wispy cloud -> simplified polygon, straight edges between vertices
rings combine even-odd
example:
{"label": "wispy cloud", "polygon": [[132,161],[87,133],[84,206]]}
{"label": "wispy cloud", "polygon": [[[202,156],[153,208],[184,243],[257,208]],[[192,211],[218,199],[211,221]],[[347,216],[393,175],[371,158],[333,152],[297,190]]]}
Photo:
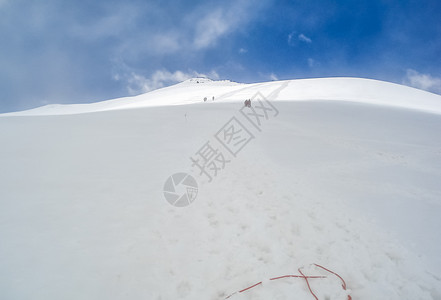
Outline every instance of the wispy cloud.
{"label": "wispy cloud", "polygon": [[[192,46],[196,49],[202,49],[216,45],[219,39],[244,26],[256,17],[259,11],[259,6],[265,5],[256,5],[253,1],[247,0],[240,0],[232,2],[228,5],[219,6],[215,7],[209,6],[204,7],[204,10],[199,10],[195,13],[199,13],[202,17],[194,15],[194,12],[191,16],[192,22],[189,24],[194,24],[193,20],[197,18],[198,20],[193,28],[194,37]],[[267,1],[262,1],[263,3]]]}
{"label": "wispy cloud", "polygon": [[[216,47],[221,39],[227,37],[232,34],[243,28],[258,16],[261,9],[265,4],[254,5],[251,0],[236,0],[220,4],[208,3],[197,5],[192,9],[183,10],[181,14],[174,16],[171,22],[161,22],[157,21],[150,24],[144,21],[146,19],[156,19],[158,7],[154,6],[149,8],[150,13],[143,12],[142,14],[135,12],[130,18],[126,18],[127,14],[125,12],[120,19],[115,16],[106,21],[130,19],[131,23],[127,23],[120,22],[123,28],[129,28],[133,24],[143,24],[142,31],[138,29],[137,34],[126,34],[123,42],[118,45],[117,56],[129,59],[143,57],[153,57],[157,58],[164,57],[168,55],[177,55],[184,58],[193,57],[197,54],[209,49]],[[133,8],[129,6],[126,10],[121,9],[121,14],[125,11],[129,11]],[[266,4],[266,0],[261,2]],[[171,16],[162,16],[165,18]]]}
{"label": "wispy cloud", "polygon": [[403,83],[411,86],[417,88],[436,93],[441,94],[441,78],[439,77],[434,77],[428,74],[424,74],[420,73],[415,70],[411,69],[408,69],[406,73],[406,77]]}
{"label": "wispy cloud", "polygon": [[292,40],[295,33],[296,32],[292,32],[289,34],[288,35],[287,41],[289,45],[291,45],[293,41]]}
{"label": "wispy cloud", "polygon": [[298,34],[294,31],[289,34],[288,35],[287,41],[289,45],[293,46],[297,44],[298,42],[298,41],[306,43],[312,43],[312,39],[304,34],[302,33]]}
{"label": "wispy cloud", "polygon": [[279,80],[276,74],[272,73],[270,73],[269,78],[270,80],[275,81]]}
{"label": "wispy cloud", "polygon": [[131,29],[135,27],[135,23],[140,16],[140,12],[133,5],[127,4],[121,4],[111,10],[107,11],[98,17],[85,20],[81,22],[71,20],[72,23],[67,26],[68,33],[71,37],[88,41],[95,41],[98,39],[102,39],[112,37],[117,37],[128,33]]}
{"label": "wispy cloud", "polygon": [[163,69],[157,70],[149,77],[144,76],[135,72],[130,72],[130,73],[121,75],[117,74],[114,75],[114,80],[120,81],[121,80],[126,82],[126,86],[127,90],[130,95],[134,95],[147,92],[170,85],[176,83],[181,82],[194,77],[201,77],[206,78],[217,79],[220,77],[214,70],[207,74],[200,73],[196,71],[191,70],[186,72],[178,70],[173,72]]}
{"label": "wispy cloud", "polygon": [[302,33],[298,35],[298,39],[303,42],[309,43],[313,43],[312,42],[311,38],[308,37]]}
{"label": "wispy cloud", "polygon": [[219,9],[215,11],[210,13],[199,21],[195,29],[194,45],[196,49],[204,48],[215,45],[217,40],[223,35],[233,28],[234,24],[234,20],[229,20],[227,16],[223,10]]}

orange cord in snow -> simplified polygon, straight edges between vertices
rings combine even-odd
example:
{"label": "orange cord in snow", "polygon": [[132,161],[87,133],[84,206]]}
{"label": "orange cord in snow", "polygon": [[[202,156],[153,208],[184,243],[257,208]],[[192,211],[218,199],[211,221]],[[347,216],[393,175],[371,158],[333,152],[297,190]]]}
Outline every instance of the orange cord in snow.
{"label": "orange cord in snow", "polygon": [[[309,290],[315,299],[315,300],[319,300],[315,294],[313,292],[310,286],[308,279],[324,278],[328,278],[325,276],[305,276],[302,272],[300,268],[298,270],[301,275],[286,275],[272,278],[268,279],[271,281],[290,277],[299,278],[304,278],[306,282]],[[343,290],[346,290],[346,284],[344,280],[341,276],[334,272],[322,266],[317,264],[312,264],[338,277],[342,282],[342,286]],[[261,281],[257,283],[239,291],[229,295],[224,299],[228,299],[234,295],[238,293],[241,293],[251,289],[257,286],[262,285],[263,281]],[[348,296],[348,300],[352,300],[351,296],[349,294]]]}

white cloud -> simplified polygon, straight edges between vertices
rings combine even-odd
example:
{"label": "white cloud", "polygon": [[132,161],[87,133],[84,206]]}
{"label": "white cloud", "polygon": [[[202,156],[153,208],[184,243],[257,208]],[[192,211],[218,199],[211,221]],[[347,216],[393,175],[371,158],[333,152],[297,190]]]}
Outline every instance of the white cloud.
{"label": "white cloud", "polygon": [[240,48],[238,52],[240,53],[238,54],[244,54],[248,52],[248,50],[243,48]]}
{"label": "white cloud", "polygon": [[134,22],[139,16],[139,12],[134,8],[128,5],[124,6],[121,6],[114,10],[109,12],[106,14],[84,23],[76,22],[72,23],[69,30],[72,36],[86,40],[93,41],[100,38],[116,37],[130,30],[134,26]]}
{"label": "white cloud", "polygon": [[272,81],[276,81],[280,80],[278,76],[273,72],[270,73],[258,72],[257,73],[262,80],[264,80],[268,81],[268,80]]}
{"label": "white cloud", "polygon": [[222,10],[219,9],[210,13],[199,21],[195,29],[194,46],[198,49],[205,48],[214,45],[219,37],[221,36],[231,29],[232,22],[229,21]]}
{"label": "white cloud", "polygon": [[279,80],[277,76],[275,75],[277,74],[272,73],[269,75],[269,79],[273,81],[275,81]]}
{"label": "white cloud", "polygon": [[[237,0],[228,5],[225,4],[218,7],[204,6],[202,10],[197,10],[191,14],[188,23],[194,32],[194,36],[192,46],[197,50],[210,47],[216,45],[219,39],[247,25],[250,21],[258,16],[260,11],[267,5],[267,1],[260,1],[261,3],[249,0]],[[194,19],[198,20],[194,26]]]}
{"label": "white cloud", "polygon": [[408,69],[406,73],[406,77],[403,83],[411,86],[417,88],[436,93],[441,94],[441,78],[439,77],[432,77],[431,75],[427,74],[423,74],[411,69]]}
{"label": "white cloud", "polygon": [[311,43],[312,41],[309,37],[305,36],[302,32],[302,34],[299,34],[298,37],[299,40],[307,43]]}
{"label": "white cloud", "polygon": [[291,44],[292,40],[293,37],[295,33],[293,32],[289,34],[288,37],[288,44]]}
{"label": "white cloud", "polygon": [[311,68],[315,66],[316,65],[316,61],[314,59],[310,58],[307,59],[308,65],[310,68]]}
{"label": "white cloud", "polygon": [[297,34],[295,31],[288,34],[288,38],[287,41],[289,45],[293,46],[295,45],[297,40],[303,42],[308,43],[312,43],[312,39],[305,35],[306,34],[301,33],[297,35]]}
{"label": "white cloud", "polygon": [[152,44],[157,53],[170,53],[177,52],[181,48],[181,44],[179,42],[179,37],[173,32],[167,32],[169,33],[162,34],[158,34],[152,38]]}
{"label": "white cloud", "polygon": [[203,74],[195,71],[191,71],[185,72],[178,70],[173,72],[163,69],[157,70],[148,78],[135,72],[131,72],[125,75],[114,74],[113,78],[117,81],[121,80],[125,80],[127,84],[127,89],[130,95],[134,95],[144,93],[186,80],[195,77],[201,77],[214,79],[218,79],[220,77],[214,70],[207,74]]}
{"label": "white cloud", "polygon": [[[132,18],[127,12],[134,8],[129,5],[121,11],[120,18],[112,15],[93,26],[92,32],[102,33],[101,28],[107,28],[104,24],[109,23],[109,28],[117,27],[115,31],[119,31],[119,36],[124,35],[124,39],[120,40],[114,57],[124,57],[136,60],[140,57],[154,57],[158,58],[173,54],[185,57],[193,57],[196,53],[218,45],[219,40],[241,29],[258,16],[267,1],[257,4],[249,0],[237,0],[223,4],[205,4],[197,5],[191,9],[185,10],[180,14],[174,17],[171,22],[154,22],[150,25],[146,25],[143,20],[154,14],[162,14],[163,10],[155,4],[149,4],[149,7],[141,12],[135,11]],[[139,23],[145,26],[142,31],[137,31],[134,35],[132,29],[137,27]],[[83,26],[78,31],[85,32]],[[242,51],[238,53],[246,53]]]}
{"label": "white cloud", "polygon": [[[32,15],[38,15],[45,22],[48,30],[61,30],[65,39],[76,39],[90,43],[99,44],[99,40],[110,38],[114,39],[112,44],[117,43],[122,43],[127,39],[132,37],[133,33],[140,29],[139,26],[143,18],[150,13],[151,7],[147,4],[137,5],[128,1],[107,5],[104,3],[94,3],[95,10],[88,11],[80,1],[75,4],[67,5],[53,1],[44,1],[45,5],[38,2],[32,10],[37,10],[37,14],[33,13]],[[54,25],[62,27],[53,29]],[[64,20],[60,21],[61,17]]]}

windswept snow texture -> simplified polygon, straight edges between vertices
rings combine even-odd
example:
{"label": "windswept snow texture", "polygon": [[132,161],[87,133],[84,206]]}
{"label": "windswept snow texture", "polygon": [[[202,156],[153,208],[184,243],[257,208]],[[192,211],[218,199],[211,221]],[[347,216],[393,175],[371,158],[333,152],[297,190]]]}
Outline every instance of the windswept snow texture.
{"label": "windswept snow texture", "polygon": [[[306,275],[326,275],[310,265],[316,263],[335,271],[345,279],[349,291],[344,292],[337,277],[310,280],[311,287],[320,299],[347,299],[348,292],[355,299],[441,299],[441,217],[441,97],[407,87],[371,80],[335,78],[273,82],[247,85],[228,82],[190,81],[135,97],[85,105],[45,107],[0,117],[0,299],[224,299],[231,294],[263,280],[264,284],[229,299],[313,299],[304,280],[291,278],[269,282],[268,278],[297,273],[303,265]],[[240,119],[255,137],[219,172],[212,182],[192,168],[190,159],[233,116],[240,118],[239,110],[257,91],[268,97],[280,113],[264,123],[260,131]],[[197,198],[190,206],[175,208],[165,200],[162,189],[167,178],[177,172],[189,172],[197,179],[199,187]]]}

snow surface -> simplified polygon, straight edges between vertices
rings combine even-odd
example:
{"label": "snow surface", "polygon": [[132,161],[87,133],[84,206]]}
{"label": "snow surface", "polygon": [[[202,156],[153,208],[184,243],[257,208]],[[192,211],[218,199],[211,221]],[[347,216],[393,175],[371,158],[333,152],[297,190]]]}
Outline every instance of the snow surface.
{"label": "snow surface", "polygon": [[222,81],[214,81],[203,78],[193,78],[176,85],[160,89],[141,95],[110,100],[87,104],[49,105],[25,111],[4,114],[0,114],[0,116],[51,115],[77,114],[82,113],[157,106],[164,106],[190,104],[203,102],[205,97],[209,103],[214,96],[216,102],[242,101],[252,97],[255,93],[260,92],[274,100],[282,101],[331,100],[357,102],[420,110],[434,113],[441,114],[440,96],[432,93],[409,87],[377,80],[356,78],[325,78],[278,81],[250,84],[240,84],[226,80]]}
{"label": "snow surface", "polygon": [[[269,282],[268,278],[297,273],[300,266],[307,275],[325,274],[310,265],[316,263],[332,269],[344,278],[353,299],[441,299],[441,217],[441,97],[408,87],[368,79],[330,78],[247,84],[193,80],[138,96],[82,105],[49,106],[2,116],[0,123],[0,299],[224,299],[231,294],[263,280],[263,285],[233,296],[229,299],[313,299],[304,280],[291,278]],[[211,183],[191,166],[191,158],[233,116],[239,117],[243,101],[258,92],[268,97],[280,113],[263,123],[261,133],[251,126],[247,127],[255,137],[236,157],[228,156],[230,161]],[[195,203],[183,208],[172,207],[164,198],[163,188],[165,180],[175,172],[189,172],[198,180],[199,190]],[[320,299],[348,299],[337,278],[330,276],[327,280],[310,279],[311,287]]]}

